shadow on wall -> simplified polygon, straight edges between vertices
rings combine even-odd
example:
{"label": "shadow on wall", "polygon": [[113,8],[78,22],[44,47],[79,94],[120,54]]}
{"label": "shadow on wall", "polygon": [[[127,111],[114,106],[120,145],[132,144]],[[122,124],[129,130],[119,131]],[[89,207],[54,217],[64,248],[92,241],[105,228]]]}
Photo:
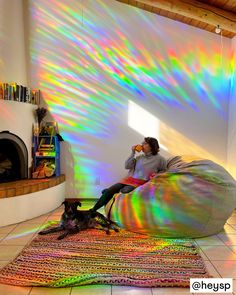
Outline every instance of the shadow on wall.
{"label": "shadow on wall", "polygon": [[192,155],[211,160],[221,165],[225,168],[226,168],[226,163],[215,156],[207,150],[198,145],[179,132],[174,129],[170,127],[166,124],[162,122],[160,122],[160,142],[164,145],[168,146],[168,150],[171,155]]}
{"label": "shadow on wall", "polygon": [[[60,141],[60,162],[61,174],[65,174],[66,175],[66,179],[65,194],[66,198],[71,198],[78,197],[79,193],[79,191],[76,187],[75,170],[75,163],[72,150],[72,146],[71,146],[70,142],[66,141],[62,140],[64,141]],[[48,105],[45,100],[44,97],[44,93],[41,93],[41,96],[40,107],[43,107],[49,110],[46,116],[43,120],[43,122],[48,122],[55,121],[55,119],[49,109]],[[60,133],[60,127],[59,129],[59,135]]]}
{"label": "shadow on wall", "polygon": [[66,198],[71,198],[79,196],[79,192],[76,188],[75,183],[76,183],[74,170],[75,165],[72,150],[71,151],[72,148],[69,142],[65,141],[61,141],[63,142],[60,142],[61,154],[60,162],[61,168],[61,173],[66,175],[66,181],[65,194]]}

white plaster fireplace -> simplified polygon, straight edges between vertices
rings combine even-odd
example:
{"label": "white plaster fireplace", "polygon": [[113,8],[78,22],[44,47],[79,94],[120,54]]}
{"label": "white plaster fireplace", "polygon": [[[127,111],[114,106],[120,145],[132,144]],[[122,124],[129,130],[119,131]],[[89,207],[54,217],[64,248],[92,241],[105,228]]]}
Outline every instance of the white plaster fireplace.
{"label": "white plaster fireplace", "polygon": [[[53,210],[59,206],[65,197],[65,183],[63,178],[62,180],[54,179],[50,180],[49,184],[32,184],[29,179],[31,191],[27,192],[27,186],[24,187],[26,190],[22,189],[24,184],[19,183],[18,179],[24,179],[31,178],[32,156],[32,142],[33,124],[36,122],[34,113],[37,107],[36,105],[21,102],[4,100],[0,99],[0,153],[5,153],[10,158],[12,153],[16,151],[18,152],[18,161],[20,166],[19,171],[20,178],[9,180],[11,181],[0,181],[0,226],[4,226],[24,221],[41,215]],[[13,184],[18,183],[12,189],[9,185]],[[35,186],[38,186],[38,190],[34,191]],[[12,190],[15,190],[15,194],[11,195]],[[10,143],[13,145],[6,145]]]}

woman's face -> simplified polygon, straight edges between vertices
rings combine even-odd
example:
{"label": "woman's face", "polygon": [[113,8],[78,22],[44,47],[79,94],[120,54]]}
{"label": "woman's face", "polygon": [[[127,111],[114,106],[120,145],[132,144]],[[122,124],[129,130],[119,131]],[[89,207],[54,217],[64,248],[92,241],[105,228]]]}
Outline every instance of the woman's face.
{"label": "woman's face", "polygon": [[148,143],[144,141],[142,144],[143,150],[144,153],[148,153],[151,152],[151,148],[149,144]]}

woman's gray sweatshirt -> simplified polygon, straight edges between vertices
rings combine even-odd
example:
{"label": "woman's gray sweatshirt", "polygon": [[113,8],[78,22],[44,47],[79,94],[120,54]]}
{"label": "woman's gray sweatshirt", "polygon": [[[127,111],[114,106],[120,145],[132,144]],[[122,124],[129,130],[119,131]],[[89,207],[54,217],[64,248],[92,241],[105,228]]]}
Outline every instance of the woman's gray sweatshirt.
{"label": "woman's gray sweatshirt", "polygon": [[133,177],[134,178],[149,180],[152,173],[153,174],[154,173],[165,172],[167,168],[167,163],[166,159],[162,156],[158,154],[153,156],[151,152],[147,154],[142,154],[138,156],[135,159],[135,152],[132,152],[130,156],[125,162],[125,169],[129,169],[129,171],[128,175]]}

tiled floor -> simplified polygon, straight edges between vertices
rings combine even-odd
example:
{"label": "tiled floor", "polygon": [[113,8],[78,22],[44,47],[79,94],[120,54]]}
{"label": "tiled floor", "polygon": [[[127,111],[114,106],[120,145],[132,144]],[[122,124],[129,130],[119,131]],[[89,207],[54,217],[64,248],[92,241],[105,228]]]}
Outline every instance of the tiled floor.
{"label": "tiled floor", "polygon": [[[236,294],[236,209],[228,220],[222,232],[216,235],[199,239],[195,239],[195,243],[199,245],[201,254],[210,273],[215,277],[230,278],[234,278],[234,294]],[[56,289],[58,288],[22,287],[17,287],[0,284],[0,295],[46,295],[50,294],[55,295],[118,295],[157,295],[190,294],[189,289],[187,288],[140,288],[121,286],[98,285],[94,286],[87,286]],[[32,240],[42,226],[50,220],[59,220],[64,207],[60,207],[52,212],[36,218],[17,224],[5,227],[0,227],[0,268],[7,264],[10,261],[21,251],[24,246]],[[83,202],[83,209],[91,208],[93,204],[90,202]],[[217,293],[220,294],[233,294],[233,293]],[[197,294],[208,294],[206,293],[194,293]],[[100,213],[104,213],[101,209]]]}

